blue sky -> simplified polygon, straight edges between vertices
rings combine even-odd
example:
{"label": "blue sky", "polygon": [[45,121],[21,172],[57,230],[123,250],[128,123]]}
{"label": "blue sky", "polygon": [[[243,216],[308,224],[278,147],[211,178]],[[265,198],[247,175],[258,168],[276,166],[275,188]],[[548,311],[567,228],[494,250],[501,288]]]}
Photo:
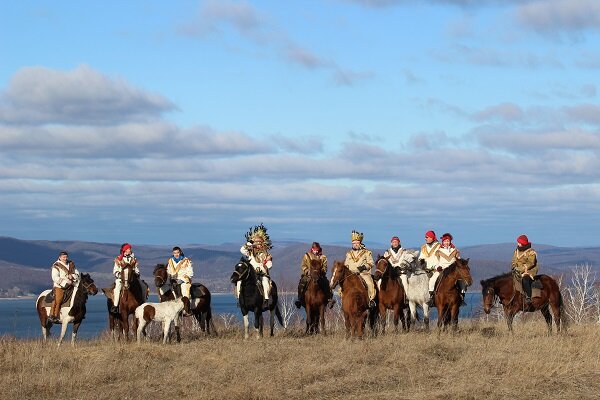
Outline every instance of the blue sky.
{"label": "blue sky", "polygon": [[452,232],[458,246],[512,241],[525,232],[533,243],[575,246],[599,245],[600,228],[600,106],[598,102],[600,59],[600,3],[590,0],[504,1],[420,0],[224,1],[162,2],[11,2],[0,7],[0,235],[29,239],[62,239],[159,244],[240,242],[248,227],[264,221],[274,240],[294,239],[327,243],[348,241],[351,229],[363,231],[369,242],[386,243],[392,235],[399,235],[406,246],[418,246],[425,231]]}

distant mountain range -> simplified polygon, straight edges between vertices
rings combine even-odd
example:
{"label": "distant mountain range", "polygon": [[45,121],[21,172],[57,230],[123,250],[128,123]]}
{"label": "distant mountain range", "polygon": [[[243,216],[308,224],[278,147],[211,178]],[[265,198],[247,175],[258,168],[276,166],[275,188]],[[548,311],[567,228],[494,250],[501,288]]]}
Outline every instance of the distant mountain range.
{"label": "distant mountain range", "polygon": [[[71,241],[55,241],[23,240],[7,237],[0,237],[0,296],[11,296],[39,292],[51,286],[50,267],[57,258],[60,250],[66,250],[80,271],[90,273],[100,286],[108,286],[112,280],[112,267],[114,258],[118,253],[120,244]],[[188,245],[183,249],[185,253],[194,263],[195,281],[202,281],[212,292],[229,292],[233,289],[229,280],[233,267],[240,258],[239,248],[242,244],[226,243],[219,245]],[[462,258],[469,258],[474,282],[472,290],[478,290],[480,280],[508,271],[514,247],[512,243],[502,243],[465,247],[461,249]],[[554,275],[568,274],[574,265],[594,264],[600,257],[600,247],[573,248],[536,245],[543,273]],[[277,282],[279,286],[287,290],[295,290],[299,276],[299,267],[302,256],[309,248],[311,244],[287,241],[275,243],[272,251],[274,263],[272,276]],[[152,272],[155,264],[166,262],[171,253],[171,246],[141,245],[134,245],[134,251],[140,263],[142,276],[152,286]],[[332,265],[334,260],[344,258],[348,247],[336,245],[323,245],[323,249]],[[375,257],[384,252],[386,248],[371,248]]]}

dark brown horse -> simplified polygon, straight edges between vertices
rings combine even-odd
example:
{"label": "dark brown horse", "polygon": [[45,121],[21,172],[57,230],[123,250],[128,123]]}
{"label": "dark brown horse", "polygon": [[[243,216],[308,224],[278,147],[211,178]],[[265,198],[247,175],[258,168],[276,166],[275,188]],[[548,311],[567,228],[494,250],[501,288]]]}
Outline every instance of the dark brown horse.
{"label": "dark brown horse", "polygon": [[[79,283],[74,289],[72,301],[70,304],[65,304],[60,310],[59,318],[62,325],[61,332],[58,342],[58,346],[60,346],[66,333],[68,323],[73,322],[71,343],[74,345],[79,327],[86,314],[86,304],[88,295],[96,295],[98,290],[89,274],[81,274]],[[46,304],[46,298],[53,290],[46,290],[39,295],[36,302],[36,307],[42,330],[44,341],[46,341],[50,333],[50,329],[52,326],[52,322],[48,321],[48,317],[50,310],[50,304]]]}
{"label": "dark brown horse", "polygon": [[482,287],[483,303],[484,313],[489,314],[497,297],[503,307],[509,331],[512,331],[512,325],[514,316],[520,311],[529,312],[541,311],[547,324],[549,334],[552,334],[552,321],[553,317],[557,328],[557,332],[561,333],[561,320],[563,321],[562,332],[566,331],[566,324],[564,324],[563,300],[557,282],[552,278],[546,275],[538,275],[534,278],[540,281],[543,287],[541,290],[540,297],[533,297],[530,304],[525,303],[523,294],[514,289],[513,276],[510,272],[480,282]]}
{"label": "dark brown horse", "polygon": [[352,272],[345,266],[343,261],[335,261],[333,268],[330,288],[333,289],[339,284],[342,289],[342,310],[344,315],[346,331],[346,338],[353,336],[360,338],[363,337],[367,316],[369,319],[372,330],[375,324],[376,313],[369,313],[369,303],[368,292],[366,287],[359,275]]}
{"label": "dark brown horse", "polygon": [[438,333],[442,328],[446,330],[448,325],[452,322],[453,331],[457,331],[459,310],[462,299],[460,289],[457,284],[459,280],[464,280],[469,287],[472,283],[472,279],[468,263],[470,259],[458,259],[440,274],[439,281],[434,295],[434,299],[438,312]]}
{"label": "dark brown horse", "polygon": [[311,260],[309,268],[309,282],[305,294],[306,326],[306,333],[319,333],[319,322],[321,330],[324,334],[326,333],[325,324],[325,313],[327,302],[327,288],[322,287],[329,284],[322,274],[322,265],[321,260]]}
{"label": "dark brown horse", "polygon": [[[217,337],[217,332],[212,321],[211,294],[207,287],[201,284],[193,284],[191,290],[192,299],[190,301],[190,310],[197,322],[201,330],[209,335],[213,334]],[[171,282],[167,272],[167,268],[165,264],[157,264],[153,271],[154,281],[156,287],[160,302],[172,300],[181,295],[179,286]],[[180,333],[179,320],[175,320],[175,329],[177,341],[180,341]]]}
{"label": "dark brown horse", "polygon": [[[111,313],[112,299],[112,289],[106,288],[102,289],[107,298],[107,303],[109,318],[109,327],[113,338],[120,338],[122,332],[129,341],[129,316],[134,315],[136,308],[147,300],[148,293],[147,286],[144,282],[142,287],[142,281],[135,276],[134,270],[132,265],[128,265],[122,269],[120,277],[122,285],[122,291],[118,305],[119,313]],[[137,323],[135,317],[133,317],[133,330],[135,335],[137,328]]]}
{"label": "dark brown horse", "polygon": [[395,332],[398,332],[399,319],[402,323],[403,332],[407,330],[407,325],[404,311],[406,307],[404,287],[400,281],[399,276],[386,258],[379,256],[376,262],[376,271],[374,277],[376,281],[381,279],[381,283],[379,287],[378,297],[379,303],[379,316],[383,334],[385,331],[388,309],[393,311],[393,320]]}

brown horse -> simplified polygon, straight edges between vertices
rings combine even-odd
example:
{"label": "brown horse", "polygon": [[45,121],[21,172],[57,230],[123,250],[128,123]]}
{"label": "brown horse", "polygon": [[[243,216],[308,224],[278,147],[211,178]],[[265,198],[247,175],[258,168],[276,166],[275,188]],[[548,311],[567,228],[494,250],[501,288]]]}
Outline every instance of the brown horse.
{"label": "brown horse", "polygon": [[[72,332],[71,344],[74,345],[79,327],[86,314],[86,303],[89,295],[96,295],[98,290],[89,274],[81,274],[79,283],[76,286],[72,295],[72,300],[70,304],[65,304],[60,310],[59,318],[62,325],[61,332],[58,342],[58,346],[60,346],[66,333],[68,323],[73,323]],[[52,322],[48,321],[48,317],[50,310],[50,304],[46,304],[46,298],[53,290],[46,290],[39,295],[36,302],[36,307],[40,321],[44,342],[50,334],[50,329],[52,326]]]}
{"label": "brown horse", "polygon": [[[198,284],[193,284],[191,290],[192,299],[190,301],[190,310],[197,322],[201,330],[209,335],[213,334],[217,337],[217,332],[212,321],[211,294],[209,290],[204,285]],[[172,300],[177,297],[181,297],[180,287],[170,281],[165,264],[157,264],[153,271],[154,281],[156,287],[160,302]],[[175,329],[177,341],[180,341],[180,337],[179,318],[175,322]]]}
{"label": "brown horse", "polygon": [[[122,291],[118,307],[119,313],[111,313],[112,299],[112,289],[106,288],[102,289],[107,298],[107,303],[109,318],[109,326],[113,338],[120,338],[122,332],[129,341],[129,316],[134,314],[137,307],[147,301],[148,292],[146,283],[143,288],[141,281],[135,275],[134,270],[132,265],[128,265],[122,269],[120,278],[122,283]],[[133,331],[136,332],[137,328],[137,322],[134,316],[133,321]]]}
{"label": "brown horse", "polygon": [[399,319],[402,323],[403,332],[407,330],[407,326],[404,311],[406,307],[405,299],[406,299],[404,288],[399,280],[399,276],[386,258],[379,256],[376,262],[376,271],[374,277],[376,281],[381,279],[381,283],[379,287],[378,297],[379,301],[379,317],[381,321],[382,333],[385,333],[387,314],[388,310],[393,310],[393,320],[396,333],[398,328]]}
{"label": "brown horse", "polygon": [[306,333],[319,333],[319,322],[320,324],[321,330],[325,335],[325,313],[327,301],[327,296],[326,289],[322,285],[328,285],[327,279],[323,277],[321,260],[311,260],[309,270],[309,282],[305,294],[306,326]]}
{"label": "brown horse", "polygon": [[552,321],[553,317],[557,328],[557,332],[561,333],[561,319],[563,322],[562,331],[565,332],[566,328],[564,317],[562,296],[557,283],[554,279],[546,275],[538,275],[534,278],[540,281],[543,287],[541,290],[541,297],[533,297],[530,304],[525,303],[523,294],[514,289],[513,276],[510,272],[480,282],[482,287],[483,303],[484,313],[489,314],[497,297],[503,307],[509,331],[512,332],[512,325],[514,316],[520,311],[529,312],[541,311],[547,324],[549,334],[552,334]]}
{"label": "brown horse", "polygon": [[367,289],[359,275],[352,272],[345,266],[343,261],[334,261],[330,288],[333,289],[339,284],[342,289],[342,310],[344,314],[346,333],[346,338],[353,336],[360,338],[363,337],[366,320],[368,315],[370,318],[370,323],[372,330],[374,327],[375,317],[375,313],[369,313],[369,301]]}
{"label": "brown horse", "polygon": [[438,312],[438,332],[440,332],[443,324],[444,332],[447,328],[448,324],[452,323],[453,331],[457,331],[459,310],[462,299],[460,290],[457,284],[459,280],[463,280],[470,286],[472,283],[472,278],[470,273],[470,269],[468,265],[469,259],[457,259],[455,262],[445,269],[440,275],[438,284],[434,295],[434,299]]}

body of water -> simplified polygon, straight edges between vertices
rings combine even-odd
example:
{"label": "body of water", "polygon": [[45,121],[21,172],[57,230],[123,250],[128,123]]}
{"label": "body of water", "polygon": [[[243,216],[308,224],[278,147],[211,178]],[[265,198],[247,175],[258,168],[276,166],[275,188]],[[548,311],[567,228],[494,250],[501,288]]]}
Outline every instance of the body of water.
{"label": "body of water", "polygon": [[[41,327],[35,306],[36,299],[0,299],[0,335],[10,335],[20,338],[41,338]],[[108,320],[106,298],[103,294],[88,297],[86,317],[79,329],[78,338],[94,338],[108,330]],[[224,293],[212,294],[212,301],[213,319],[219,314],[234,314],[240,322],[241,314],[233,294]],[[468,293],[466,298],[467,306],[461,308],[459,318],[467,318],[479,315],[481,311],[481,295],[477,293]],[[437,319],[437,313],[434,307],[430,314],[431,326],[435,326]],[[54,325],[51,331],[54,338],[60,333],[60,325]],[[65,340],[70,340],[71,326],[69,326]],[[151,295],[149,301],[154,302],[158,301],[156,295]],[[303,308],[297,312],[302,318],[305,316]],[[296,297],[290,294],[286,296]]]}

